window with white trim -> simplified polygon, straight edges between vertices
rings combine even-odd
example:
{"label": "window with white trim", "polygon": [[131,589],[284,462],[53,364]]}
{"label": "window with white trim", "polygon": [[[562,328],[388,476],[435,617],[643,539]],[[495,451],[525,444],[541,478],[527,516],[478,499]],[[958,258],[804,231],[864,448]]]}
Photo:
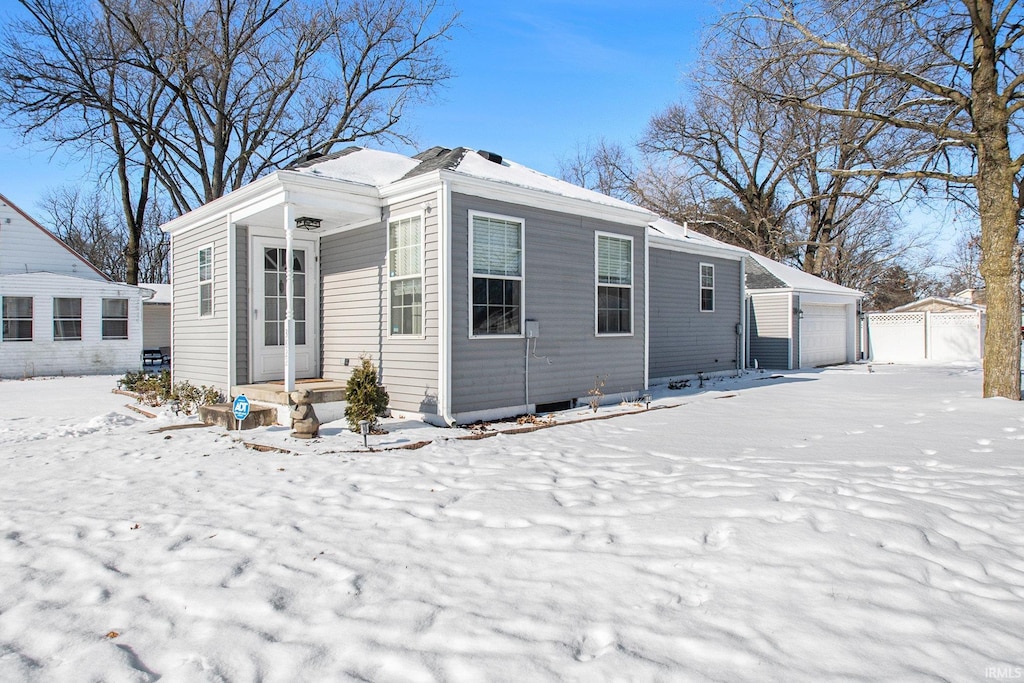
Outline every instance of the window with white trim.
{"label": "window with white trim", "polygon": [[596,238],[596,334],[632,334],[632,238],[597,233]]}
{"label": "window with white trim", "polygon": [[213,315],[213,266],[212,262],[213,246],[202,247],[198,251],[198,267],[199,317],[206,317]]}
{"label": "window with white trim", "polygon": [[700,312],[714,312],[714,265],[710,264],[700,263]]}
{"label": "window with white trim", "polygon": [[422,256],[423,236],[421,216],[414,216],[389,222],[388,239],[389,315],[390,332],[391,336],[404,335],[419,336],[423,334],[423,275]]}
{"label": "window with white trim", "polygon": [[520,335],[522,328],[523,244],[523,222],[515,219],[471,213],[471,315],[471,335]]}
{"label": "window with white trim", "polygon": [[82,340],[82,298],[55,298],[53,300],[53,337],[55,341],[76,340]]}
{"label": "window with white trim", "polygon": [[32,341],[33,333],[32,325],[33,315],[33,297],[4,296],[2,300],[2,338],[3,342],[18,341]]}
{"label": "window with white trim", "polygon": [[104,299],[102,301],[102,340],[121,340],[128,339],[128,299],[117,298]]}

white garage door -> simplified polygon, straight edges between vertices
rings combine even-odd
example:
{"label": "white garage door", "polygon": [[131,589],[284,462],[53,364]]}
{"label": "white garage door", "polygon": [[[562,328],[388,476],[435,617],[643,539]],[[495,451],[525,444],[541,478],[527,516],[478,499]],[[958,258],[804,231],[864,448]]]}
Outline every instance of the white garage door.
{"label": "white garage door", "polygon": [[800,343],[801,347],[801,367],[816,367],[847,362],[847,326],[846,305],[802,304],[801,308],[803,312]]}

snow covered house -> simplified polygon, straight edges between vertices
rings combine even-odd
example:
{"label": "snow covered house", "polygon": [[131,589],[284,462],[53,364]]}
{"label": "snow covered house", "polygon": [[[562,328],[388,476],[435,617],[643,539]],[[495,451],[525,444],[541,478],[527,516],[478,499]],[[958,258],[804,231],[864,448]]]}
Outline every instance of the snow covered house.
{"label": "snow covered house", "polygon": [[[743,252],[689,235],[637,206],[558,180],[487,152],[435,147],[412,157],[354,147],[330,155],[311,158],[273,173],[164,225],[172,240],[172,347],[174,380],[217,386],[234,397],[243,392],[253,401],[282,402],[284,391],[306,378],[322,402],[345,381],[363,354],[378,364],[394,410],[443,425],[572,405],[599,390],[609,398],[640,395],[653,378],[742,368],[742,345],[736,342],[743,309]],[[275,383],[280,390],[267,392],[257,383]]]}
{"label": "snow covered house", "polygon": [[142,345],[142,299],[149,294],[139,288],[113,282],[22,210],[0,194],[0,305],[2,309],[2,330],[0,334],[0,378],[19,378],[43,375],[117,374],[140,368]]}
{"label": "snow covered house", "polygon": [[747,356],[749,365],[765,368],[786,369],[810,368],[856,361],[860,355],[859,321],[862,292],[841,286],[760,255],[750,253],[746,265],[746,282],[748,312],[747,329]]}

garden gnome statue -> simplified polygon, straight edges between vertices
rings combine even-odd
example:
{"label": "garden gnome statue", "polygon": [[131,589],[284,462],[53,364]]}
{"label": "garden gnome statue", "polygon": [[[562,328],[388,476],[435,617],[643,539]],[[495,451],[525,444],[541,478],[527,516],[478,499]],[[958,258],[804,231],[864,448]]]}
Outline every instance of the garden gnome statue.
{"label": "garden gnome statue", "polygon": [[312,392],[308,389],[297,389],[290,394],[291,401],[295,404],[291,412],[292,424],[292,436],[305,439],[318,437],[320,423],[315,413],[312,404]]}

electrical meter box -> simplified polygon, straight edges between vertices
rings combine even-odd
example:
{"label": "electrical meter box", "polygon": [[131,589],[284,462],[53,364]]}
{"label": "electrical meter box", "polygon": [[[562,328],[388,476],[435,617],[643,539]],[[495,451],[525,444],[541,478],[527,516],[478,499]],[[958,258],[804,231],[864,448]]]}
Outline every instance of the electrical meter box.
{"label": "electrical meter box", "polygon": [[526,320],[525,325],[526,339],[534,339],[539,337],[539,322],[535,320]]}

